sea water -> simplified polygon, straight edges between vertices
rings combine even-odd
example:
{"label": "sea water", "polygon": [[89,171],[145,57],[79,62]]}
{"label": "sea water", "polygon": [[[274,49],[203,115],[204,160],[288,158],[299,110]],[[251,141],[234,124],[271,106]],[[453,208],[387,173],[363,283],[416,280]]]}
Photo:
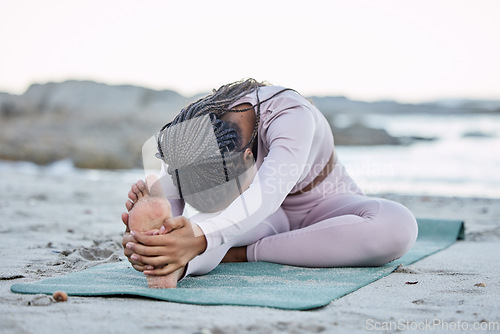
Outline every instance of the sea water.
{"label": "sea water", "polygon": [[[420,141],[409,145],[395,146],[337,146],[338,159],[345,165],[348,172],[367,194],[393,193],[404,194],[473,197],[500,198],[500,115],[488,114],[444,115],[413,114],[409,115],[368,115],[362,121],[367,125],[385,129],[393,136],[404,136],[437,137],[432,141]],[[0,174],[9,170],[27,173],[48,173],[78,177],[96,180],[110,178],[130,183],[144,177],[144,172],[140,169],[110,171],[102,170],[83,170],[75,168],[70,160],[63,160],[47,166],[39,166],[24,162],[0,162]]]}
{"label": "sea water", "polygon": [[390,192],[406,194],[485,197],[500,198],[500,115],[489,114],[441,115],[420,114],[418,115],[370,115],[363,121],[368,125],[385,129],[393,136],[406,136],[435,137],[434,141],[422,141],[406,146],[379,146],[337,147],[338,154],[351,176],[358,182],[362,189],[369,193]]}

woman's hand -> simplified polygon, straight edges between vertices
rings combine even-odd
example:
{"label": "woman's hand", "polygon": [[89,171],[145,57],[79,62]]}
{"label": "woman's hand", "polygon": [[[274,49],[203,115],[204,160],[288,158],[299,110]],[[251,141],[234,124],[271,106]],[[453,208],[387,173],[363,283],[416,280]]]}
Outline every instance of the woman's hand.
{"label": "woman's hand", "polygon": [[[132,243],[136,243],[137,242],[135,238],[131,235],[128,225],[128,213],[123,213],[122,216],[122,220],[126,227],[126,229],[124,235],[122,239],[122,245],[124,250],[124,254],[132,265],[134,269],[135,269],[142,272],[147,268],[144,264],[134,260],[135,259],[131,259],[131,255],[134,253],[130,249],[126,248],[127,243],[132,242]],[[130,209],[133,205],[133,203],[129,202],[127,202],[131,204],[126,204],[127,208],[130,206]]]}
{"label": "woman's hand", "polygon": [[130,261],[137,264],[137,267],[144,268],[143,271],[145,275],[167,275],[181,268],[186,266],[188,262],[198,255],[204,252],[207,246],[206,238],[198,225],[192,223],[186,218],[181,216],[166,219],[163,225],[167,233],[158,235],[149,235],[135,231],[131,231],[131,236],[136,240],[127,242],[125,246],[129,251],[130,257]]}
{"label": "woman's hand", "polygon": [[133,256],[133,251],[127,248],[126,247],[127,243],[132,242],[132,243],[136,243],[137,242],[135,238],[129,233],[131,232],[125,232],[124,236],[122,240],[122,245],[124,249],[124,254],[128,259],[132,266],[132,267],[138,271],[142,271],[146,270],[146,266],[142,263],[131,258],[132,254]]}

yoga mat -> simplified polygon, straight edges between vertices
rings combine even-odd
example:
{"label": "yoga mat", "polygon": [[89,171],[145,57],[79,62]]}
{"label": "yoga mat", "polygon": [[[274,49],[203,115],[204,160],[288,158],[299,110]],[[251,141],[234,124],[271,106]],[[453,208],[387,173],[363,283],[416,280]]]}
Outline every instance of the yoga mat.
{"label": "yoga mat", "polygon": [[205,305],[225,305],[258,306],[292,310],[303,310],[316,308],[327,305],[332,301],[358,289],[393,272],[400,264],[408,265],[452,245],[456,240],[464,238],[464,227],[462,221],[434,219],[417,219],[419,227],[419,235],[415,245],[403,258],[380,267],[331,268],[303,268],[263,262],[221,264],[209,274],[195,277],[188,277],[181,281],[176,289],[149,289],[144,275],[132,268],[127,261],[101,265],[55,278],[51,278],[32,283],[15,284],[10,288],[13,292],[31,294],[50,294],[61,289],[71,296],[113,296],[133,295],[174,302]]}

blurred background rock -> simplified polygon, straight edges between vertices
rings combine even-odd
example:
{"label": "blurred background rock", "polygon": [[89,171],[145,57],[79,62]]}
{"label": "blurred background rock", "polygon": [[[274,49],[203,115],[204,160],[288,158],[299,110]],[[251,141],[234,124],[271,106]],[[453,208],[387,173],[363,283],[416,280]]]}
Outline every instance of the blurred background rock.
{"label": "blurred background rock", "polygon": [[[168,122],[188,103],[204,95],[186,97],[170,90],[161,91],[130,85],[110,85],[88,81],[67,81],[59,83],[32,84],[23,95],[0,94],[0,159],[30,161],[42,165],[65,159],[71,159],[76,167],[102,169],[125,169],[142,167],[141,151],[143,143]],[[489,101],[443,101],[434,103],[414,104],[403,104],[391,101],[369,102],[353,101],[343,97],[313,97],[309,99],[323,112],[331,124],[337,145],[410,145],[416,141],[436,140],[435,137],[401,136],[392,136],[383,128],[370,127],[365,121],[366,115],[381,114],[407,115],[429,113],[433,115],[459,113],[499,113],[500,104]],[[481,133],[466,133],[467,137],[489,135]]]}
{"label": "blurred background rock", "polygon": [[114,86],[86,81],[67,81],[62,83],[33,84],[24,94],[18,96],[5,94],[0,95],[0,113],[1,117],[0,134],[0,159],[11,160],[23,160],[44,164],[68,158],[72,160],[76,167],[113,169],[138,167],[142,165],[141,150],[142,144],[175,115],[189,100],[173,91],[157,91],[140,87],[126,85]]}

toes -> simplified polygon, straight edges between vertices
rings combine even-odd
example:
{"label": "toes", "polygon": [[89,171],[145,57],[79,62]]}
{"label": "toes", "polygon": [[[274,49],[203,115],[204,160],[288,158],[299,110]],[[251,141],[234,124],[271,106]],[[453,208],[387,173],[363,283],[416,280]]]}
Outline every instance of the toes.
{"label": "toes", "polygon": [[[136,193],[131,189],[128,194],[129,199],[134,203],[138,201],[138,197]],[[133,186],[132,187],[133,189]]]}
{"label": "toes", "polygon": [[[147,194],[148,194],[148,190],[146,184],[143,180],[138,180],[135,184],[135,185],[140,192],[143,196]],[[138,195],[139,197],[139,194]]]}
{"label": "toes", "polygon": [[122,213],[121,218],[123,223],[127,226],[128,226],[128,221],[129,217],[128,213]]}
{"label": "toes", "polygon": [[131,188],[131,192],[135,194],[135,195],[139,200],[142,196],[143,198],[143,194],[142,191],[138,188],[137,184],[133,184]]}
{"label": "toes", "polygon": [[134,203],[130,201],[126,201],[125,204],[126,207],[128,211],[131,211],[134,205]]}
{"label": "toes", "polygon": [[[138,199],[142,198],[143,196],[148,195],[148,191],[145,183],[141,180],[140,180],[133,184],[131,188],[132,196]],[[130,198],[134,201],[137,201],[130,197],[130,195],[131,195],[129,192],[129,198]]]}

